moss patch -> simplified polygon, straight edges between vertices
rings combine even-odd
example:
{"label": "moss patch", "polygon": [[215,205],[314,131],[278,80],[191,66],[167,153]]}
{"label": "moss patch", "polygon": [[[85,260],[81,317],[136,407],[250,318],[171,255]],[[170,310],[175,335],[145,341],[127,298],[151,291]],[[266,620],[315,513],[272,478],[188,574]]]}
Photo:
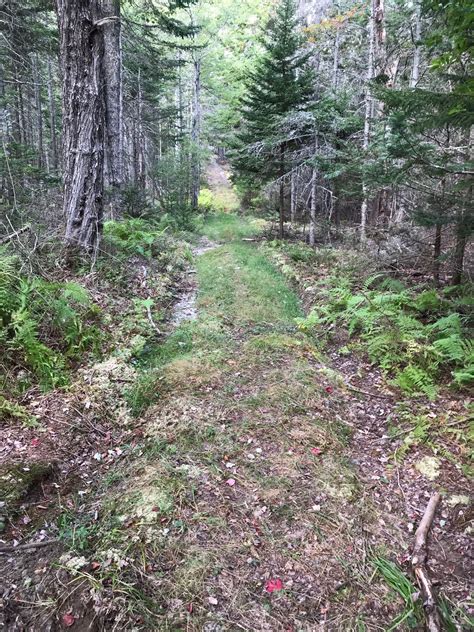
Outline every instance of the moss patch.
{"label": "moss patch", "polygon": [[29,462],[28,464],[24,463],[7,464],[0,466],[0,497],[2,501],[6,503],[7,507],[11,507],[16,503],[23,499],[33,488],[46,478],[53,474],[55,468],[53,464],[48,462],[37,462],[33,463]]}

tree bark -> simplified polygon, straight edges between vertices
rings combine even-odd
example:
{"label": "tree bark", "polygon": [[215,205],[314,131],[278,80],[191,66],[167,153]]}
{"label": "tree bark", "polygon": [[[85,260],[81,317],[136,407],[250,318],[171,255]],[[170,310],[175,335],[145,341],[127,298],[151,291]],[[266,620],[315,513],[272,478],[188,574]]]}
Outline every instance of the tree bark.
{"label": "tree bark", "polygon": [[38,169],[43,169],[43,163],[44,149],[43,142],[43,129],[42,110],[41,87],[41,83],[39,71],[39,62],[37,53],[35,53],[32,58],[33,75],[35,102],[37,129],[37,163]]}
{"label": "tree bark", "polygon": [[309,233],[309,242],[310,246],[315,247],[315,231],[316,221],[317,199],[317,171],[314,166],[312,171],[311,190],[311,203],[310,210]]}
{"label": "tree bark", "polygon": [[340,35],[340,28],[338,24],[336,30],[333,55],[333,76],[332,81],[333,89],[337,90],[338,86],[339,64]]}
{"label": "tree bark", "polygon": [[456,228],[456,240],[453,265],[453,273],[451,283],[453,285],[457,285],[461,284],[463,275],[464,261],[465,251],[468,240],[468,233],[464,214],[463,212],[458,220]]}
{"label": "tree bark", "polygon": [[123,107],[121,37],[120,0],[102,0],[102,17],[105,21],[102,27],[104,40],[104,62],[106,118],[107,140],[106,147],[109,183],[115,191],[113,193],[118,193],[123,181]]}
{"label": "tree bark", "polygon": [[48,97],[49,103],[50,125],[51,156],[53,170],[57,171],[59,166],[58,155],[58,147],[56,123],[56,105],[54,97],[54,89],[52,68],[50,59],[48,59]]}
{"label": "tree bark", "polygon": [[[473,198],[472,178],[467,181],[471,183],[467,188],[465,198],[461,199],[459,208],[456,219],[456,240],[453,265],[452,285],[459,285],[463,279],[465,250],[472,232],[472,228],[474,223]],[[462,158],[466,163],[470,163],[473,158],[473,140],[474,128],[471,126],[467,132],[465,138],[467,150]],[[467,174],[467,178],[471,177]]]}
{"label": "tree bark", "polygon": [[441,255],[442,239],[442,226],[438,222],[435,229],[434,251],[433,258],[433,280],[437,288],[440,284],[440,271],[441,263],[440,259]]}
{"label": "tree bark", "polygon": [[285,164],[285,147],[283,143],[280,147],[280,166],[279,177],[280,175],[279,184],[279,238],[282,239],[284,238],[284,186]]}
{"label": "tree bark", "polygon": [[105,100],[105,83],[103,57],[104,51],[103,28],[95,24],[101,17],[98,0],[56,0],[58,19],[63,86],[64,209],[67,222],[65,240],[69,248],[95,252],[98,247],[103,223]]}
{"label": "tree bark", "polygon": [[290,214],[292,227],[293,225],[294,227],[296,218],[297,198],[297,177],[295,172],[293,171],[291,175],[291,210]]}
{"label": "tree bark", "polygon": [[415,20],[416,18],[415,27],[414,39],[415,46],[413,60],[412,72],[410,80],[410,88],[416,88],[419,78],[419,71],[421,52],[421,47],[420,43],[421,35],[421,9],[419,0],[416,4]]}
{"label": "tree bark", "polygon": [[145,190],[145,153],[143,127],[143,99],[142,88],[141,69],[138,70],[137,87],[138,88],[137,95],[137,133],[136,137],[137,165],[137,181],[140,189]]}
{"label": "tree bark", "polygon": [[192,208],[196,210],[198,207],[200,188],[201,169],[200,168],[200,147],[201,125],[201,63],[200,59],[196,58],[193,65],[194,69],[193,109],[191,138],[192,142],[192,172],[191,176],[192,186],[191,198]]}
{"label": "tree bark", "polygon": [[[365,154],[368,150],[370,139],[370,127],[373,103],[369,83],[373,79],[374,65],[374,60],[375,44],[374,40],[375,24],[375,6],[376,0],[372,0],[368,31],[369,35],[368,60],[367,71],[367,82],[365,96],[365,114],[364,121],[363,150]],[[368,207],[368,188],[364,177],[362,186],[363,190],[363,201],[361,207],[360,240],[365,243],[367,236],[366,231]]]}

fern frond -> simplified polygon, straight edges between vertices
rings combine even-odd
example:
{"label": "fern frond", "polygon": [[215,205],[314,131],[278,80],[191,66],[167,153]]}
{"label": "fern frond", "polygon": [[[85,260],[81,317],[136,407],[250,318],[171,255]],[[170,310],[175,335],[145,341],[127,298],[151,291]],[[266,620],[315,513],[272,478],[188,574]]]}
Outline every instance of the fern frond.
{"label": "fern frond", "polygon": [[393,382],[403,390],[410,394],[423,394],[427,396],[431,399],[434,399],[436,395],[436,387],[430,375],[425,370],[418,366],[414,365],[407,365],[398,375]]}
{"label": "fern frond", "polygon": [[453,313],[448,316],[443,317],[439,319],[435,322],[428,326],[428,327],[431,332],[438,333],[444,336],[449,336],[453,334],[460,334],[462,329],[461,317],[459,313]]}

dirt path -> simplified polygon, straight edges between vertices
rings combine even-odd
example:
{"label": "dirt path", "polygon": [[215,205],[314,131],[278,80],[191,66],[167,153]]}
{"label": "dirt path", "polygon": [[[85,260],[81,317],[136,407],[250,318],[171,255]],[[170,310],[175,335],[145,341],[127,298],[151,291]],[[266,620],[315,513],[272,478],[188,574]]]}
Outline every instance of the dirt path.
{"label": "dirt path", "polygon": [[[392,456],[400,441],[388,432],[401,406],[380,373],[355,356],[340,356],[337,345],[322,354],[312,339],[298,329],[294,320],[304,315],[301,301],[285,275],[291,263],[277,264],[266,246],[241,240],[259,231],[257,222],[229,214],[208,219],[204,236],[222,245],[207,242],[197,253],[193,285],[175,310],[175,330],[155,349],[134,386],[132,400],[142,412],[135,421],[141,437],[120,463],[111,467],[92,504],[85,504],[73,528],[84,537],[75,539],[57,567],[44,562],[47,574],[55,573],[60,589],[52,596],[50,586],[32,599],[43,604],[51,598],[49,611],[42,605],[32,630],[64,629],[71,620],[75,630],[138,630],[227,632],[240,630],[269,632],[362,631],[423,629],[422,606],[410,596],[417,591],[408,578],[406,564],[415,528],[434,486],[443,485],[447,500],[434,525],[430,562],[447,598],[466,608],[467,581],[466,481],[454,464],[443,463],[442,482],[435,483],[417,469],[417,463],[429,453],[420,446],[398,467]],[[227,179],[213,167],[215,179],[225,188]]]}

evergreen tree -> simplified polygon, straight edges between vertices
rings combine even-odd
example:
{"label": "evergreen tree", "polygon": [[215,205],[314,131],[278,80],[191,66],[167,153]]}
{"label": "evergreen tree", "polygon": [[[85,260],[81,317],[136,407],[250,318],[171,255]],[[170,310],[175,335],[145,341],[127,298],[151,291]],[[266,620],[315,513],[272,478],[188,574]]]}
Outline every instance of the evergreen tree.
{"label": "evergreen tree", "polygon": [[[442,228],[451,226],[454,230],[454,246],[452,254],[452,284],[461,284],[466,246],[474,230],[474,216],[472,202],[472,126],[474,122],[474,100],[470,56],[472,45],[464,35],[464,27],[468,29],[468,12],[466,3],[435,2],[427,0],[422,5],[424,16],[431,19],[431,30],[424,43],[434,55],[428,77],[437,89],[420,88],[392,90],[385,87],[376,88],[379,98],[386,104],[390,134],[384,137],[378,151],[388,158],[386,178],[405,183],[416,189],[422,183],[412,215],[416,224],[435,229],[433,274],[435,282],[439,284]],[[443,77],[449,77],[449,83],[438,85]]]}
{"label": "evergreen tree", "polygon": [[309,69],[308,62],[309,55],[303,48],[304,41],[301,34],[296,14],[296,8],[293,0],[281,0],[273,16],[268,22],[262,42],[264,51],[254,70],[247,77],[246,93],[241,102],[242,128],[237,136],[241,147],[235,164],[238,172],[260,183],[279,177],[279,201],[280,237],[283,237],[284,211],[284,182],[286,155],[289,143],[287,135],[283,132],[282,123],[292,113],[303,110],[308,103],[312,94],[312,74]]}

